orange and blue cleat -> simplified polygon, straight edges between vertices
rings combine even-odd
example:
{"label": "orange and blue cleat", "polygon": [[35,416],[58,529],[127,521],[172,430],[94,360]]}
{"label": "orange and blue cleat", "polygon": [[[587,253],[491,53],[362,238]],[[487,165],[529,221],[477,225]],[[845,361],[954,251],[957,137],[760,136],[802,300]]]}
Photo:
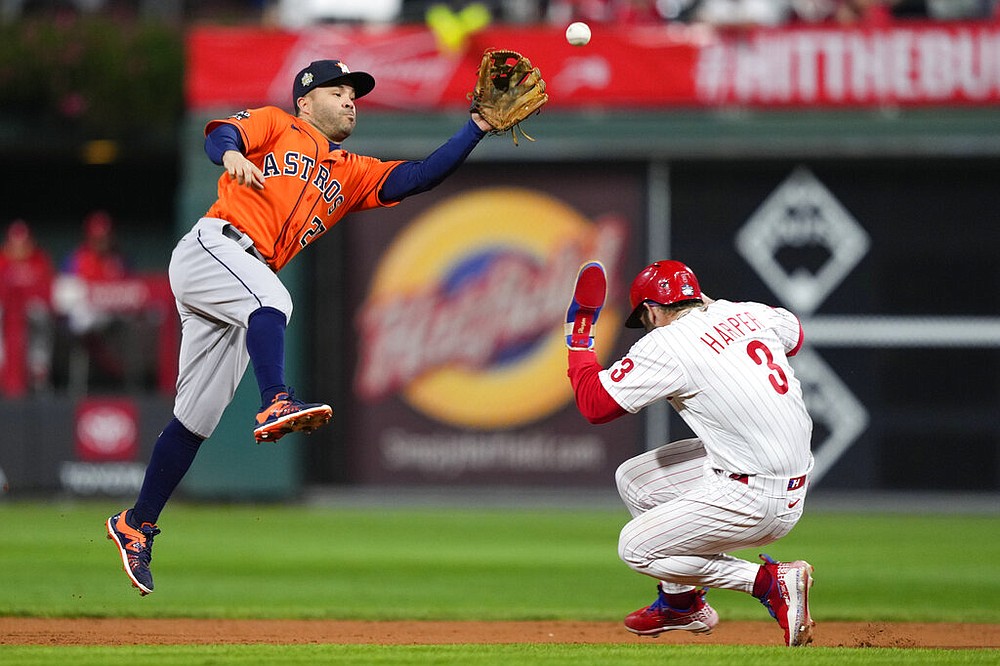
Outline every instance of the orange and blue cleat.
{"label": "orange and blue cleat", "polygon": [[292,389],[287,392],[281,392],[277,394],[271,404],[263,408],[256,416],[254,431],[254,438],[259,443],[263,441],[274,442],[289,433],[298,431],[311,432],[326,424],[332,417],[332,409],[329,405],[318,403],[305,403],[295,398]]}
{"label": "orange and blue cleat", "polygon": [[129,511],[123,511],[112,516],[106,521],[107,537],[115,543],[119,551],[125,571],[132,583],[139,590],[141,597],[150,594],[154,588],[152,575],[149,567],[151,563],[153,538],[161,532],[156,525],[147,522],[136,528],[129,524],[126,518]]}

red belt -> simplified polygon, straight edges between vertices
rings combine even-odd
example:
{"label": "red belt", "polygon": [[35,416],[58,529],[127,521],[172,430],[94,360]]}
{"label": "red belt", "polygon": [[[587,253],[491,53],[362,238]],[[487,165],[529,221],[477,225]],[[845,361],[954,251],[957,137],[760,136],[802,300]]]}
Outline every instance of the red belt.
{"label": "red belt", "polygon": [[[787,489],[790,490],[794,490],[801,487],[805,484],[806,476],[808,475],[800,475],[802,476],[794,477],[789,479]],[[747,474],[731,473],[728,478],[748,485],[749,479],[751,475]]]}

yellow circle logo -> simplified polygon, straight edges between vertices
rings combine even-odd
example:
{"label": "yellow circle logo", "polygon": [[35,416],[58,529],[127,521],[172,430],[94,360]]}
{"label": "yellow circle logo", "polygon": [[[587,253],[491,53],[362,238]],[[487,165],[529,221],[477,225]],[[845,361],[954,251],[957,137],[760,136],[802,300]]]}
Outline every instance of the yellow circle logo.
{"label": "yellow circle logo", "polygon": [[[428,209],[395,238],[377,268],[358,321],[362,346],[357,383],[360,395],[372,400],[397,392],[416,409],[433,418],[457,426],[485,429],[512,427],[540,419],[563,407],[572,395],[566,373],[565,316],[579,264],[595,258],[617,266],[624,246],[625,225],[616,220],[596,226],[567,204],[543,193],[519,188],[487,188],[457,195]],[[599,320],[599,349],[611,349],[621,325],[621,313],[610,303]]]}

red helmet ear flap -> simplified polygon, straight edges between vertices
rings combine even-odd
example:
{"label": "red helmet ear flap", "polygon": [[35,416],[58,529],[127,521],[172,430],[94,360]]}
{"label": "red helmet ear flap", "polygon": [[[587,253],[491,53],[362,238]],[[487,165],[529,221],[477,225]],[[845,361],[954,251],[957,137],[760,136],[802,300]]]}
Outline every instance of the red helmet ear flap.
{"label": "red helmet ear flap", "polygon": [[629,294],[632,311],[624,326],[631,328],[643,328],[641,317],[643,303],[650,302],[665,305],[691,300],[698,300],[703,297],[697,278],[692,270],[681,262],[672,260],[662,260],[649,265],[638,274],[631,284]]}

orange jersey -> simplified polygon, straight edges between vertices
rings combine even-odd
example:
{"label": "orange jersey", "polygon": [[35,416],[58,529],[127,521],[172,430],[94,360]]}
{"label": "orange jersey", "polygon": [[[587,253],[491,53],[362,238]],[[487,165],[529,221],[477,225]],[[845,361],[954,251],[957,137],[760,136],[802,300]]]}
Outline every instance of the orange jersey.
{"label": "orange jersey", "polygon": [[265,178],[265,188],[261,190],[239,184],[226,173],[219,178],[217,199],[205,216],[223,219],[250,236],[270,267],[277,272],[301,250],[324,233],[348,213],[397,203],[380,201],[378,192],[389,173],[403,161],[382,161],[372,157],[356,155],[340,149],[330,151],[328,139],[310,124],[278,108],[269,106],[240,112],[228,118],[210,121],[205,130],[206,135],[222,123],[233,125],[241,135],[246,157],[262,171]]}

